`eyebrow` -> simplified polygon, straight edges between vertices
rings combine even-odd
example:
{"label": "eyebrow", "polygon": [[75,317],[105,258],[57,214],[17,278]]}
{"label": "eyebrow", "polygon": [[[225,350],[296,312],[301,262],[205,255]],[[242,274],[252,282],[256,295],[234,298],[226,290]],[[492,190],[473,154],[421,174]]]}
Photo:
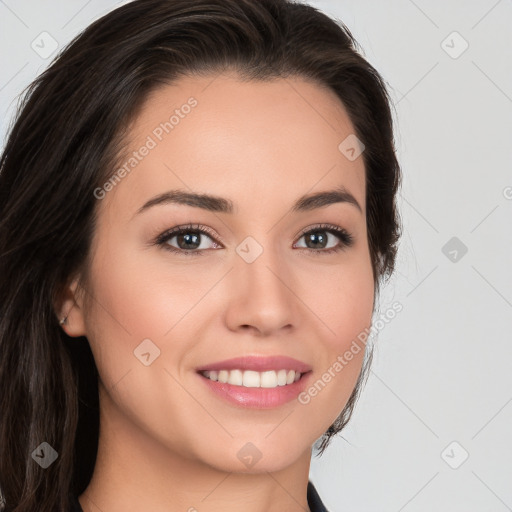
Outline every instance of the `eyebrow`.
{"label": "eyebrow", "polygon": [[[158,205],[173,204],[178,204],[191,206],[214,212],[232,214],[235,210],[234,203],[230,200],[222,197],[179,190],[172,190],[154,197],[149,200],[139,208],[136,214],[140,214],[150,208]],[[332,190],[319,192],[311,194],[307,194],[299,198],[292,207],[292,212],[304,212],[328,206],[337,203],[345,203],[353,205],[362,213],[362,209],[358,202],[353,195],[342,186]]]}

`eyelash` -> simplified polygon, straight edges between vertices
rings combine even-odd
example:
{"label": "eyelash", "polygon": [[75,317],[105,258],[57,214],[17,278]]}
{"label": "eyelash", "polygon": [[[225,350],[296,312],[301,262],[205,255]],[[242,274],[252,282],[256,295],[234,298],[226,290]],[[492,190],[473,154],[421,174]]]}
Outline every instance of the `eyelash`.
{"label": "eyelash", "polygon": [[[167,242],[174,237],[184,233],[198,233],[209,236],[216,244],[215,235],[208,227],[198,224],[190,224],[186,225],[178,226],[166,231],[157,237],[154,244],[160,246],[164,249],[174,253],[183,254],[187,256],[200,256],[205,250],[203,249],[183,250],[169,245]],[[316,255],[323,254],[330,254],[338,252],[352,246],[354,242],[354,237],[346,230],[335,225],[329,224],[321,224],[301,232],[299,238],[312,233],[324,231],[336,235],[340,240],[340,244],[333,248],[316,250],[317,249],[303,248],[307,251]]]}

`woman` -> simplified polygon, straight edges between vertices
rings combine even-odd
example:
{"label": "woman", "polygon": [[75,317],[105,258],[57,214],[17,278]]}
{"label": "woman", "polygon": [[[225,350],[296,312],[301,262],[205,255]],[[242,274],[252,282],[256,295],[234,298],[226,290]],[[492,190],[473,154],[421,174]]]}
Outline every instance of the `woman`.
{"label": "woman", "polygon": [[225,511],[326,510],[308,477],[313,444],[319,439],[320,454],[349,420],[371,364],[371,347],[364,347],[382,280],[392,274],[400,229],[395,200],[401,177],[395,153],[389,96],[378,72],[356,51],[357,44],[346,27],[309,6],[280,0],[136,0],[111,12],[88,27],[30,87],[2,154],[0,180],[0,382],[2,393],[0,480],[6,511]]}

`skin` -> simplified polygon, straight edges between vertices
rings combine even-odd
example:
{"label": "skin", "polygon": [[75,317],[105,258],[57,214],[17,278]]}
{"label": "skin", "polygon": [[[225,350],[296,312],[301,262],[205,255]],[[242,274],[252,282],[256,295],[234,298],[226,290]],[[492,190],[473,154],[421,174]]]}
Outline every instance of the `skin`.
{"label": "skin", "polygon": [[[305,406],[296,400],[268,410],[245,409],[226,402],[208,390],[194,369],[200,365],[243,355],[288,355],[312,365],[314,382],[347,350],[357,335],[371,325],[374,289],[366,227],[365,172],[362,156],[351,162],[337,149],[340,142],[355,131],[345,110],[333,92],[300,78],[242,82],[234,73],[205,77],[188,77],[154,91],[142,106],[129,129],[127,151],[137,151],[161,122],[193,96],[199,103],[130,173],[98,202],[98,221],[83,289],[74,278],[66,292],[59,314],[69,319],[63,327],[70,336],[87,336],[100,374],[100,432],[97,462],[91,482],[79,499],[84,512],[150,511],[309,511],[306,496],[312,446],[342,411],[354,387],[362,365],[363,349]],[[235,202],[234,214],[212,212],[188,205],[166,204],[135,214],[145,202],[163,192],[177,188],[225,197]],[[217,236],[201,235],[201,256],[175,254],[151,243],[162,232],[186,222],[208,226]],[[354,244],[338,252],[321,254],[322,246],[308,251],[301,230],[326,222],[346,229],[354,238]],[[338,203],[306,212],[291,213],[291,206],[301,195],[333,189],[342,185],[355,197],[363,211],[348,203]],[[135,348],[147,337],[160,349],[160,356],[146,367],[134,355]],[[238,255],[235,248],[249,235],[261,245],[263,253],[251,264]],[[249,469],[236,454],[249,441],[258,448],[262,458]],[[322,231],[331,248],[341,240]],[[167,243],[181,249],[176,236]]]}

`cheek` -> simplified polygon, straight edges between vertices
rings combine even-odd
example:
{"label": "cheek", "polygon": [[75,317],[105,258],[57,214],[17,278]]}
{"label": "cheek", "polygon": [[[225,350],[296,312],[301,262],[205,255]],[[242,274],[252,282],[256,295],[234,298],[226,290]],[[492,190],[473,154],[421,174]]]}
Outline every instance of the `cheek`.
{"label": "cheek", "polygon": [[[197,316],[209,302],[201,300],[211,287],[213,282],[207,266],[195,267],[195,271],[191,271],[191,264],[185,261],[183,265],[170,265],[164,254],[154,257],[154,250],[131,247],[122,240],[112,236],[99,247],[92,264],[90,299],[86,320],[88,337],[99,369],[103,368],[103,376],[107,385],[110,380],[114,381],[123,373],[134,366],[138,368],[139,364],[135,358],[136,352],[143,341],[149,339],[160,352],[161,358],[154,360],[157,365],[170,364],[168,346],[172,340],[172,365],[177,365],[194,343],[186,335],[186,331],[197,325]],[[201,308],[196,307],[201,302]]]}
{"label": "cheek", "polygon": [[373,310],[373,282],[362,279],[349,283],[345,279],[342,286],[331,293],[317,296],[318,305],[323,305],[322,323],[330,329],[320,327],[326,334],[321,338],[322,350],[318,350],[318,362],[314,376],[304,391],[298,396],[298,401],[304,409],[303,415],[308,418],[318,418],[317,430],[316,434],[320,435],[335,421],[346,405],[354,389],[361,371],[364,359],[367,339],[369,335]]}
{"label": "cheek", "polygon": [[134,351],[144,339],[159,340],[163,333],[169,329],[173,321],[171,313],[176,308],[168,289],[164,294],[165,286],[159,280],[159,275],[144,262],[137,251],[112,238],[103,238],[93,259],[90,273],[91,287],[87,303],[86,322],[87,335],[99,371],[106,386],[116,381],[131,368],[137,367]]}
{"label": "cheek", "polygon": [[370,330],[373,311],[374,291],[374,283],[369,259],[361,255],[356,263],[339,268],[336,272],[327,273],[316,281],[317,286],[313,295],[311,309],[317,312],[322,324],[320,328],[325,334],[321,337],[323,351],[319,361],[316,374],[299,403],[306,405],[312,415],[317,415],[324,418],[328,417],[330,422],[334,421],[346,404],[354,388],[360,373],[365,353],[366,343]]}
{"label": "cheek", "polygon": [[331,348],[335,348],[338,352],[347,350],[353,340],[357,340],[360,335],[368,332],[371,325],[371,321],[373,310],[373,305],[374,291],[373,282],[364,286],[359,284],[351,290],[345,282],[344,289],[337,294],[330,295],[330,300],[326,301],[325,308],[326,313],[325,317],[327,323],[335,334],[330,337],[330,341]]}
{"label": "cheek", "polygon": [[190,277],[184,272],[171,274],[169,267],[165,267],[160,260],[148,257],[149,249],[142,249],[124,244],[119,240],[113,240],[104,244],[103,249],[93,261],[93,279],[96,302],[93,306],[97,313],[95,320],[108,325],[121,333],[121,338],[130,337],[134,343],[140,338],[161,338],[185,314],[189,295],[192,299],[201,292],[190,286]]}
{"label": "cheek", "polygon": [[320,281],[316,278],[313,299],[315,304],[312,309],[319,312],[319,316],[325,327],[326,336],[323,338],[330,352],[334,350],[338,352],[346,350],[361,333],[367,333],[371,325],[375,288],[369,259],[361,255],[360,260],[354,264],[340,267],[335,271],[331,270],[323,275]]}

